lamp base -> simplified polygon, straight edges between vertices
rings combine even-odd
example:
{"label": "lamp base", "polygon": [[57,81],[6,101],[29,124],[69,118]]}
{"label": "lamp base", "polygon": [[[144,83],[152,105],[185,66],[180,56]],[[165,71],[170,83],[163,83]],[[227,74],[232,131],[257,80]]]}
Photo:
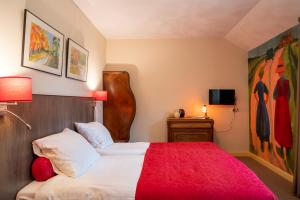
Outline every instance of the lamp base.
{"label": "lamp base", "polygon": [[3,111],[7,110],[7,105],[1,104],[0,105],[0,117],[3,116],[4,116],[5,112]]}
{"label": "lamp base", "polygon": [[32,129],[31,125],[25,122],[21,117],[16,114],[12,112],[7,109],[7,105],[17,105],[17,102],[13,102],[15,103],[0,103],[0,117],[7,113],[11,114],[13,116],[23,123],[23,125],[24,123],[29,130],[31,130]]}
{"label": "lamp base", "polygon": [[210,119],[210,117],[206,116],[195,116],[191,118],[205,119]]}
{"label": "lamp base", "polygon": [[10,105],[17,105],[17,102],[8,102],[10,103],[4,102],[0,102],[0,117],[4,115],[6,110],[7,110],[7,106]]}

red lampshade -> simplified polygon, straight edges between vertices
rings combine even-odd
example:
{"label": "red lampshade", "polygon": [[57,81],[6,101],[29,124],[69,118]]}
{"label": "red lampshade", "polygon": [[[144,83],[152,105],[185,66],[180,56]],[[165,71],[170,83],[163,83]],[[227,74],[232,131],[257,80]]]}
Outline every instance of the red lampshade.
{"label": "red lampshade", "polygon": [[95,97],[96,101],[107,101],[107,95],[108,97],[107,92],[108,91],[95,91],[93,96]]}
{"label": "red lampshade", "polygon": [[13,76],[9,77],[0,77],[0,102],[21,102],[32,101],[32,79],[27,77],[22,77]]}

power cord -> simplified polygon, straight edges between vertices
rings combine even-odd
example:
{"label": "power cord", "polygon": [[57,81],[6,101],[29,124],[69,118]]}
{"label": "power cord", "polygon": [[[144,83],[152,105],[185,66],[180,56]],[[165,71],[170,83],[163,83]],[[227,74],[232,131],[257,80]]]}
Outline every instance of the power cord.
{"label": "power cord", "polygon": [[215,130],[215,133],[224,133],[229,131],[232,130],[233,126],[233,123],[236,117],[236,113],[240,111],[239,110],[236,106],[236,105],[235,103],[233,110],[232,109],[233,113],[233,116],[229,124],[229,128],[224,130]]}

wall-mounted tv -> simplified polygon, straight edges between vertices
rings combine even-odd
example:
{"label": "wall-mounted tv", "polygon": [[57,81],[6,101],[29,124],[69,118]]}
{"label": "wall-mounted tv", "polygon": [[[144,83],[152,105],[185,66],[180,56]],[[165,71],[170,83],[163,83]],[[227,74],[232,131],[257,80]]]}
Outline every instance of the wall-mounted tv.
{"label": "wall-mounted tv", "polygon": [[209,104],[212,105],[235,105],[235,90],[233,89],[209,89]]}

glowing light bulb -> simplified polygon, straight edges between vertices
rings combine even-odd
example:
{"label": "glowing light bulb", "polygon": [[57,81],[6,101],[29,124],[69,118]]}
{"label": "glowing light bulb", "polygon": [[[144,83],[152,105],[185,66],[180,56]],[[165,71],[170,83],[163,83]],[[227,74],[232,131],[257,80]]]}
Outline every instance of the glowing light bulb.
{"label": "glowing light bulb", "polygon": [[90,90],[95,90],[97,88],[98,82],[96,78],[90,78],[89,80],[88,78],[87,85]]}

